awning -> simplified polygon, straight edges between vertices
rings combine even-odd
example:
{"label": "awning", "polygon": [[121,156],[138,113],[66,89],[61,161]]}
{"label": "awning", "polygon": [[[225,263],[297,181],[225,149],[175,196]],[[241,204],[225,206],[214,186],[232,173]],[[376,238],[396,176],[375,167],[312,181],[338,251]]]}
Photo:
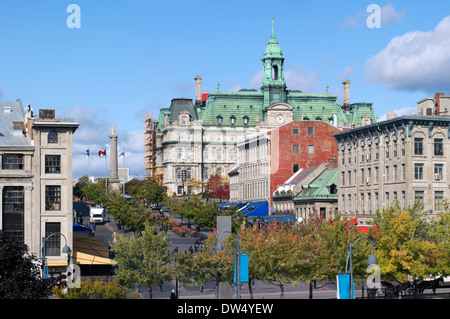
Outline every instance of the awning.
{"label": "awning", "polygon": [[113,265],[117,263],[109,257],[109,249],[104,248],[102,239],[97,238],[83,234],[74,232],[73,235],[73,255],[75,263],[81,265]]}
{"label": "awning", "polygon": [[235,203],[230,203],[220,204],[219,207],[224,209],[231,208],[235,206],[239,209],[245,206],[247,204],[245,203],[233,202]]}
{"label": "awning", "polygon": [[74,259],[76,264],[81,265],[115,265],[116,263],[115,261],[109,258],[106,258],[98,256],[87,254],[79,252],[75,252],[74,255]]}
{"label": "awning", "polygon": [[68,264],[67,259],[66,257],[65,259],[57,260],[52,260],[46,259],[46,265],[49,267],[55,267],[62,266],[67,267]]}
{"label": "awning", "polygon": [[93,230],[89,228],[75,223],[73,223],[73,232],[82,232],[91,233],[92,231]]}
{"label": "awning", "polygon": [[267,216],[269,215],[269,211],[268,202],[252,202],[254,203],[249,203],[244,207],[239,210],[238,213],[243,215],[247,217],[256,216]]}
{"label": "awning", "polygon": [[265,223],[281,223],[292,222],[292,223],[296,222],[296,219],[294,214],[290,214],[286,215],[273,215],[265,216],[262,218],[258,218],[256,217],[249,220],[250,223],[260,222]]}

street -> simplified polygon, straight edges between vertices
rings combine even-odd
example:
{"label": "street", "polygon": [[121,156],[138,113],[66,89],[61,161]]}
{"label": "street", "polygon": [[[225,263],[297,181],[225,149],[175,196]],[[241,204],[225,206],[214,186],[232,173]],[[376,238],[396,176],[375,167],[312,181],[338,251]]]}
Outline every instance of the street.
{"label": "street", "polygon": [[[108,248],[110,242],[112,241],[114,232],[120,236],[132,236],[133,233],[125,228],[119,229],[113,218],[108,214],[106,214],[105,223],[97,225],[94,237],[103,239],[104,247]],[[194,286],[196,287],[179,286],[179,299],[215,299],[216,282],[208,282],[202,287]],[[270,284],[265,284],[259,280],[252,284],[253,299],[280,299],[280,288]],[[312,299],[336,299],[336,285],[335,281],[328,280],[324,282],[322,281],[316,281],[316,287],[312,289]],[[180,237],[169,231],[170,235],[168,238],[170,254],[176,249],[180,252],[184,251],[188,252],[189,248],[195,249],[195,245],[199,238],[197,237]],[[299,283],[298,285],[286,285],[284,288],[284,299],[310,299],[310,284]],[[168,299],[172,290],[177,286],[174,280],[159,286],[152,287],[152,299]],[[450,288],[438,289],[437,294],[433,294],[430,289],[418,297],[422,299],[450,299]],[[241,283],[241,299],[250,299],[248,283]],[[140,299],[149,299],[149,291],[145,286],[137,289]],[[356,298],[361,298],[362,294],[361,288],[357,286],[355,289],[355,294]],[[89,218],[87,214],[86,218],[83,212],[83,218],[86,225]],[[201,231],[202,237],[207,237],[208,231]],[[414,296],[402,296],[402,299],[407,299],[414,298]],[[367,298],[367,291],[364,291],[364,298]],[[235,293],[235,285],[232,292]],[[235,295],[231,296],[234,300]],[[175,216],[176,220],[180,222]]]}

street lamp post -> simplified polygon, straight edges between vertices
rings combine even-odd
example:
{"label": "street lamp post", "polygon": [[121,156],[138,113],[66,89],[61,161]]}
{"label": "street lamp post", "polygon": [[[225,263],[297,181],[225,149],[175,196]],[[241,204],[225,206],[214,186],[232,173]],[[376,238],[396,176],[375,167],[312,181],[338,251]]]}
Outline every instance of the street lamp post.
{"label": "street lamp post", "polygon": [[65,240],[65,244],[62,250],[62,253],[64,253],[68,254],[68,265],[69,263],[70,255],[71,251],[70,247],[67,246],[67,240],[64,234],[63,234],[59,232],[55,232],[57,233],[53,233],[46,237],[42,237],[42,252],[43,250],[42,257],[44,262],[45,268],[44,267],[43,278],[45,273],[45,278],[48,278],[48,266],[46,260],[46,241],[51,237],[58,235],[62,236]]}
{"label": "street lamp post", "polygon": [[350,299],[353,299],[353,288],[354,290],[353,284],[352,255],[352,250],[356,243],[362,239],[365,239],[370,243],[372,251],[371,254],[368,259],[368,265],[376,265],[378,264],[377,259],[374,253],[373,245],[370,239],[366,237],[362,237],[362,238],[357,239],[354,243],[348,246],[347,256],[346,267],[346,273],[348,273],[350,266]]}
{"label": "street lamp post", "polygon": [[216,246],[216,250],[219,251],[223,250],[223,246],[221,242],[221,240],[222,236],[226,233],[228,233],[236,237],[236,280],[237,286],[236,295],[236,299],[240,299],[240,286],[241,282],[240,273],[240,247],[239,234],[234,234],[228,231],[223,231],[219,237],[219,238],[218,242]]}

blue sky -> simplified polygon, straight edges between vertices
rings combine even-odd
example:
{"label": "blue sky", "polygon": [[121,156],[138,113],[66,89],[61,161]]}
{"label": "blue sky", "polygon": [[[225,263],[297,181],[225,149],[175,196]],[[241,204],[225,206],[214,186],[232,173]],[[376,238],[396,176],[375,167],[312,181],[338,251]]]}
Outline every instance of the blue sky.
{"label": "blue sky", "polygon": [[[84,152],[88,148],[94,153],[108,147],[111,128],[115,124],[119,138],[119,151],[126,150],[126,164],[132,176],[143,176],[142,139],[143,117],[148,111],[157,116],[160,108],[169,106],[172,98],[181,97],[195,98],[194,76],[202,75],[202,94],[214,91],[219,81],[221,90],[237,90],[243,88],[260,88],[261,58],[270,36],[272,15],[275,20],[275,34],[285,56],[285,73],[288,89],[299,89],[305,92],[324,92],[327,84],[330,92],[342,100],[342,80],[351,79],[351,102],[372,102],[379,118],[393,109],[400,114],[409,114],[417,108],[416,102],[437,92],[449,93],[450,48],[450,3],[446,1],[308,1],[297,0],[259,1],[210,1],[92,0],[50,1],[0,0],[0,100],[13,101],[20,97],[24,105],[31,105],[36,112],[39,108],[55,108],[58,116],[72,116],[81,124],[74,136],[74,178],[88,174],[88,162]],[[368,28],[366,21],[369,4],[376,4],[381,10],[381,28]],[[71,3],[79,5],[81,28],[68,28],[66,21],[71,14],[66,9]],[[104,159],[90,156],[91,175],[105,176]]]}

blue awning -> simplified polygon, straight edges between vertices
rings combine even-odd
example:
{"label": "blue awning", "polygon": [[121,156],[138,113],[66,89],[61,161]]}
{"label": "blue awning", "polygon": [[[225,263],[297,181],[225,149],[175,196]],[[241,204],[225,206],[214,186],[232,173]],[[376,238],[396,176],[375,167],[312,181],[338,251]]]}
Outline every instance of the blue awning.
{"label": "blue awning", "polygon": [[273,215],[265,216],[262,218],[253,218],[248,221],[252,224],[253,223],[260,222],[264,224],[267,223],[284,223],[289,222],[293,223],[297,220],[296,219],[294,214],[291,214],[287,215]]}
{"label": "blue awning", "polygon": [[244,207],[237,212],[247,217],[254,216],[268,216],[269,212],[268,202],[252,202],[254,203],[249,203]]}
{"label": "blue awning", "polygon": [[224,209],[231,208],[235,206],[239,209],[240,209],[246,205],[246,203],[245,203],[233,202],[235,203],[230,203],[220,204],[219,207]]}
{"label": "blue awning", "polygon": [[91,232],[93,231],[89,228],[75,223],[73,223],[73,231],[76,232]]}

